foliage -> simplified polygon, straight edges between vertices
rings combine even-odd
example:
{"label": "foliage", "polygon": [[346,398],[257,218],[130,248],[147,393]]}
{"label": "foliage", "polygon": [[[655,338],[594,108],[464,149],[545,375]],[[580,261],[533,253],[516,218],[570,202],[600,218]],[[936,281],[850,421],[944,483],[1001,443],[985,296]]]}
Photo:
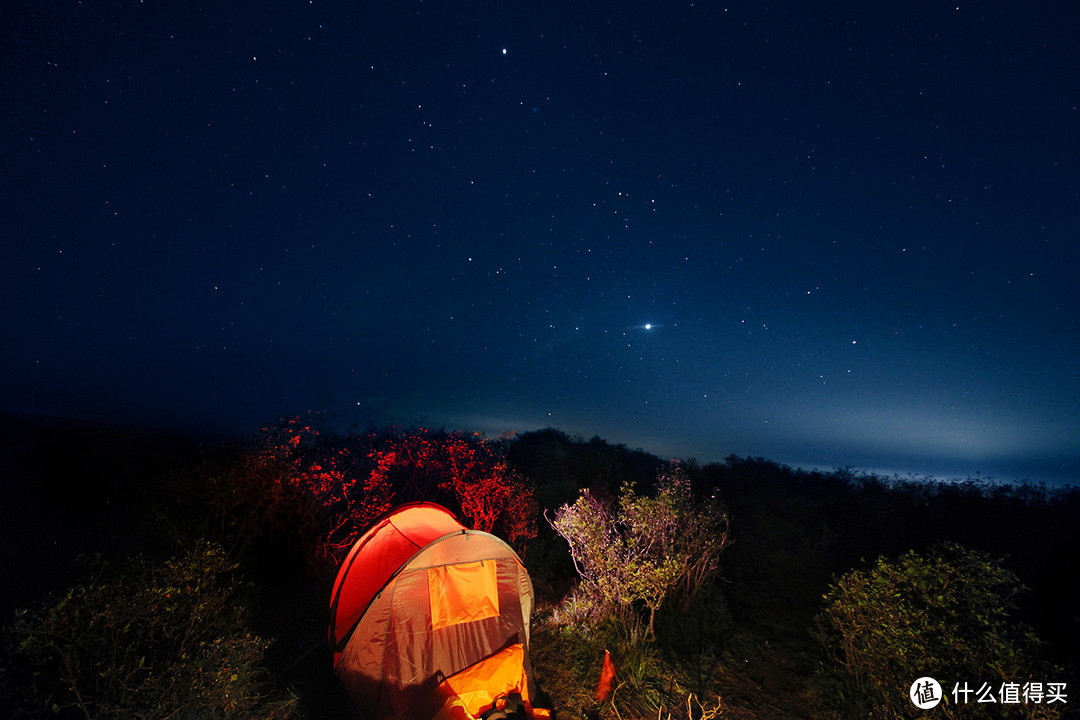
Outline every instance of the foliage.
{"label": "foliage", "polygon": [[630,450],[626,446],[611,444],[598,437],[587,440],[579,437],[573,438],[558,429],[550,428],[517,434],[508,445],[507,458],[513,467],[532,480],[536,487],[540,503],[543,507],[556,508],[574,501],[583,487],[602,494],[614,494],[627,481],[643,488],[654,481],[659,467],[663,464],[660,459],[641,450]]}
{"label": "foliage", "polygon": [[285,479],[294,494],[299,520],[299,533],[314,564],[339,561],[373,520],[401,503],[422,500],[438,502],[461,514],[474,529],[497,533],[518,546],[536,535],[536,507],[534,487],[506,463],[504,443],[473,434],[437,432],[423,429],[374,431],[363,435],[340,436],[323,428],[317,417],[287,418],[263,429],[264,440],[259,452],[285,469]]}
{"label": "foliage", "polygon": [[233,566],[219,547],[205,544],[169,561],[157,562],[139,556],[115,572],[100,562],[90,578],[35,610],[18,612],[10,634],[10,655],[5,688],[16,696],[12,716],[36,717],[50,710],[58,717],[171,718],[288,718],[296,705],[292,697],[267,694],[269,680],[259,666],[267,643],[244,628],[244,608],[236,601],[237,589]]}
{"label": "foliage", "polygon": [[[947,697],[935,712],[950,718],[991,717],[983,703],[953,704],[949,692],[955,682],[989,683],[995,689],[1005,682],[1043,681],[1053,673],[1041,658],[1040,643],[1030,629],[1009,620],[1016,596],[1023,588],[1014,574],[984,553],[947,543],[923,555],[910,551],[894,562],[882,557],[870,569],[850,571],[831,585],[814,631],[832,663],[824,668],[819,681],[826,699],[839,701],[836,709],[850,717],[894,718],[918,715],[917,708],[908,700],[908,688],[917,677],[930,676],[940,681]],[[1022,707],[1047,713],[1044,717],[1054,717],[1052,706],[1031,704]]]}
{"label": "foliage", "polygon": [[638,495],[630,484],[625,484],[616,504],[585,490],[573,505],[564,505],[556,513],[552,526],[568,543],[575,567],[581,579],[582,600],[591,606],[590,614],[598,621],[613,615],[625,623],[636,638],[642,622],[637,609],[643,605],[649,615],[644,637],[655,638],[655,614],[668,599],[678,597],[689,603],[704,582],[718,572],[720,556],[727,544],[729,527],[726,511],[716,498],[695,500],[685,470],[675,463],[661,470],[657,478],[655,496]]}
{"label": "foliage", "polygon": [[286,480],[288,469],[268,453],[232,452],[223,457],[201,458],[200,462],[173,473],[167,485],[168,495],[160,501],[154,516],[157,533],[183,549],[191,549],[206,540],[222,546],[230,558],[243,559],[258,541],[286,536],[296,515],[295,496]]}
{"label": "foliage", "polygon": [[421,429],[396,435],[371,450],[370,455],[375,465],[369,480],[369,490],[377,488],[384,512],[401,499],[450,498],[475,529],[487,532],[499,531],[510,541],[516,543],[535,536],[536,507],[531,486],[507,465],[502,445],[479,436],[460,433],[437,434]]}

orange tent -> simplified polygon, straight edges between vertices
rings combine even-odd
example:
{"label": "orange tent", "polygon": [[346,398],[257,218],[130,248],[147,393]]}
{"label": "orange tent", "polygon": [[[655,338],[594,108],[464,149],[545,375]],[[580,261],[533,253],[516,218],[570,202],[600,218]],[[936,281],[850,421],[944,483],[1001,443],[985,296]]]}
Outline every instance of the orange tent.
{"label": "orange tent", "polygon": [[529,625],[534,599],[532,583],[517,554],[504,542],[491,534],[465,529],[448,510],[433,503],[416,503],[399,507],[380,519],[356,542],[338,572],[331,600],[329,639],[334,652],[334,668],[361,715],[374,720],[395,716],[421,720],[478,717],[504,696],[520,693],[526,712],[532,716],[532,685],[529,661]]}

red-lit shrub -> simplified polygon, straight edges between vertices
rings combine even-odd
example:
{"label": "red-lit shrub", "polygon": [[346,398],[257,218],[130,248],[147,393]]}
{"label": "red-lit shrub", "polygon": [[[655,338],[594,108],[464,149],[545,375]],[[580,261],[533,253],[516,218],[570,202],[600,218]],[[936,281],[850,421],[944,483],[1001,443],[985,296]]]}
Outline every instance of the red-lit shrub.
{"label": "red-lit shrub", "polygon": [[371,457],[376,462],[368,485],[378,498],[392,497],[398,502],[415,499],[435,499],[458,509],[475,529],[500,534],[515,544],[535,536],[536,507],[533,489],[507,465],[501,445],[476,435],[433,433],[421,429],[392,436],[386,446],[372,450]]}
{"label": "red-lit shrub", "polygon": [[365,498],[365,494],[356,490],[357,480],[367,473],[366,456],[344,445],[336,435],[322,427],[319,415],[309,415],[305,417],[283,418],[276,424],[263,428],[262,443],[256,451],[278,467],[289,490],[295,510],[297,536],[310,562],[317,566],[334,556],[333,549],[345,541],[338,538],[350,536],[349,521],[357,512],[357,504]]}
{"label": "red-lit shrub", "polygon": [[283,419],[275,426],[264,428],[264,450],[286,469],[300,517],[300,533],[313,561],[339,560],[371,522],[400,503],[422,500],[439,502],[458,512],[476,529],[495,533],[518,545],[536,535],[536,506],[534,489],[506,465],[502,443],[474,435],[428,431],[421,429],[339,436],[321,427],[317,417]]}

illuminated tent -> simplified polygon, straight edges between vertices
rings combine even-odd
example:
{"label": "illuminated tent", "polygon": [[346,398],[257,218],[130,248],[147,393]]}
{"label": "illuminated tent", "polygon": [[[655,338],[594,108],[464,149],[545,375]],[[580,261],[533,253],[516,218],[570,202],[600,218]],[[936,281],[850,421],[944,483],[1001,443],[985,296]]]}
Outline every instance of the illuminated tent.
{"label": "illuminated tent", "polygon": [[334,654],[334,668],[362,717],[378,720],[393,716],[425,720],[473,716],[477,718],[505,696],[520,694],[526,713],[533,716],[531,671],[529,663],[529,625],[534,599],[532,583],[517,554],[505,543],[491,534],[465,529],[449,510],[432,503],[414,503],[397,508],[379,520],[355,543],[339,570],[331,597],[329,638]]}

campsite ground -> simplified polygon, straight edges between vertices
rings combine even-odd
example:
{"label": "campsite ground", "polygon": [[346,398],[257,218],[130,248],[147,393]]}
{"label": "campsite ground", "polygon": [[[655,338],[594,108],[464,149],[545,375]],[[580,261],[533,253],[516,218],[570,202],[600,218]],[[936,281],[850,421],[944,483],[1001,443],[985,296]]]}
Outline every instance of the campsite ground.
{"label": "campsite ground", "polygon": [[[687,693],[677,705],[672,698],[672,704],[656,712],[665,720],[670,716],[688,718],[686,700],[691,700],[694,717],[700,718],[703,711],[721,710],[713,717],[734,720],[797,720],[811,717],[807,686],[808,679],[813,669],[804,651],[794,648],[782,650],[763,643],[746,650],[744,658],[717,663],[713,692],[701,698]],[[579,696],[568,702],[564,699],[555,703],[562,718],[586,715],[574,709],[589,706],[591,688],[583,687]],[[639,717],[619,710],[619,698],[617,692],[614,701],[601,707],[598,716],[612,720],[651,720],[655,714]]]}
{"label": "campsite ground", "polygon": [[[700,654],[687,648],[657,646],[644,657],[632,651],[627,658],[615,651],[612,658],[616,672],[614,696],[600,706],[593,699],[602,663],[604,638],[581,633],[578,629],[552,623],[549,613],[541,610],[534,625],[533,664],[541,690],[547,693],[560,718],[601,718],[605,720],[668,720],[675,718],[754,720],[794,720],[811,717],[810,682],[819,661],[813,640],[797,622],[755,627],[727,628],[728,638],[721,648],[710,647]],[[642,707],[642,697],[646,697],[650,707]]]}
{"label": "campsite ground", "polygon": [[737,720],[791,720],[811,717],[807,682],[815,666],[814,660],[805,647],[792,646],[779,648],[766,641],[748,645],[741,663],[734,658],[718,667],[717,681],[724,701],[725,717]]}

